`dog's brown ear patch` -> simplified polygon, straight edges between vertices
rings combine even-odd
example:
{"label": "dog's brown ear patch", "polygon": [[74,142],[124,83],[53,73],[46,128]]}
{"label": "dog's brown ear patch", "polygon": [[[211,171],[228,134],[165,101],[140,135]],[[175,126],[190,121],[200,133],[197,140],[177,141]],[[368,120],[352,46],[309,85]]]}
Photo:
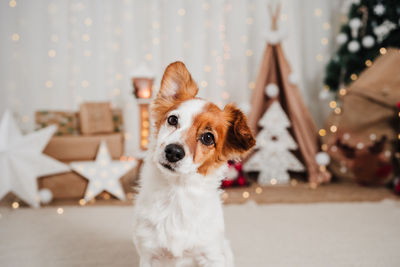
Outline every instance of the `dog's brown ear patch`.
{"label": "dog's brown ear patch", "polygon": [[179,100],[181,101],[193,98],[195,97],[198,91],[197,85],[192,78],[184,63],[177,61],[178,62],[171,63],[166,69],[163,76],[159,93],[157,97],[168,98],[172,98],[175,100]]}
{"label": "dog's brown ear patch", "polygon": [[223,110],[228,121],[229,125],[226,136],[225,140],[224,149],[224,154],[228,156],[238,156],[244,154],[254,146],[256,142],[250,129],[247,123],[246,116],[242,113],[240,109],[236,108],[234,104],[227,104]]}
{"label": "dog's brown ear patch", "polygon": [[157,131],[165,118],[166,114],[172,109],[177,106],[183,101],[191,99],[195,97],[198,91],[198,88],[191,76],[185,65],[181,62],[177,61],[178,62],[171,63],[166,69],[162,78],[160,90],[152,104],[152,112]]}
{"label": "dog's brown ear patch", "polygon": [[166,114],[171,110],[176,107],[181,103],[186,100],[194,98],[199,90],[196,84],[193,80],[192,77],[186,67],[182,62],[178,61],[168,65],[168,66],[165,70],[161,83],[160,91],[158,93],[152,104],[152,113],[154,120],[155,125],[157,130],[161,127],[160,126],[165,119]]}

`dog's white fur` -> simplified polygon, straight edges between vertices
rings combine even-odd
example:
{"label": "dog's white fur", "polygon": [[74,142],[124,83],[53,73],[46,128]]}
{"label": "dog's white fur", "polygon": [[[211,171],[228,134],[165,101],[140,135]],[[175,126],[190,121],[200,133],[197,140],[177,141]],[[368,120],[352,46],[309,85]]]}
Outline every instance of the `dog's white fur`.
{"label": "dog's white fur", "polygon": [[[136,200],[134,212],[134,242],[140,257],[140,267],[161,266],[202,266],[229,267],[233,266],[233,256],[229,243],[225,238],[223,214],[219,188],[226,166],[221,167],[205,177],[196,171],[198,167],[193,162],[193,158],[186,144],[182,141],[186,132],[192,125],[193,117],[200,112],[207,102],[199,99],[186,100],[175,110],[171,111],[169,115],[178,116],[180,125],[179,129],[173,130],[167,123],[161,126],[158,134],[150,143],[149,149],[142,168],[140,190]],[[186,157],[176,163],[174,173],[166,169],[160,164],[166,162],[164,149],[167,144],[178,143],[184,147]]]}

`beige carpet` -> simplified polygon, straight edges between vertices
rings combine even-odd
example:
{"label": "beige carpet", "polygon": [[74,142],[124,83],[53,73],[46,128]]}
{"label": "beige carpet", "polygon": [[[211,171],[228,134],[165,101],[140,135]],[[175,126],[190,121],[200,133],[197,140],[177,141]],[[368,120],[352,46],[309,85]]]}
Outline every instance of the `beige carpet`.
{"label": "beige carpet", "polygon": [[[227,231],[233,247],[236,259],[236,266],[243,267],[274,266],[385,266],[400,266],[400,202],[387,200],[382,202],[346,203],[292,204],[256,205],[253,201],[242,205],[230,205],[225,207]],[[13,209],[0,207],[0,266],[138,266],[137,255],[131,242],[131,207],[111,206],[74,207],[66,206],[62,215],[57,214],[55,206],[36,210],[27,208]]]}

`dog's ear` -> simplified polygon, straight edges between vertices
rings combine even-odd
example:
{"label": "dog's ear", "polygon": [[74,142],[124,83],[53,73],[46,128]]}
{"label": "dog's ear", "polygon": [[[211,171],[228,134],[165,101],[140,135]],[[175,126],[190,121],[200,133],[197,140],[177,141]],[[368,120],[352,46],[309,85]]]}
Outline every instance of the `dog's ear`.
{"label": "dog's ear", "polygon": [[223,111],[229,123],[229,125],[225,140],[224,149],[224,154],[229,157],[230,156],[239,156],[244,154],[254,146],[256,142],[250,129],[247,123],[246,117],[241,110],[237,108],[233,104],[229,104],[225,106]]}
{"label": "dog's ear", "polygon": [[162,78],[160,90],[157,97],[172,100],[179,100],[181,101],[193,98],[195,97],[198,91],[198,87],[192,78],[184,63],[177,61],[178,62],[171,63],[166,69]]}
{"label": "dog's ear", "polygon": [[196,84],[193,80],[189,72],[186,67],[183,63],[178,61],[170,64],[166,69],[162,78],[160,90],[152,103],[152,114],[156,128],[159,129],[164,120],[166,115],[170,109],[174,107],[174,105],[182,101],[188,100],[194,98],[198,92],[198,88]]}

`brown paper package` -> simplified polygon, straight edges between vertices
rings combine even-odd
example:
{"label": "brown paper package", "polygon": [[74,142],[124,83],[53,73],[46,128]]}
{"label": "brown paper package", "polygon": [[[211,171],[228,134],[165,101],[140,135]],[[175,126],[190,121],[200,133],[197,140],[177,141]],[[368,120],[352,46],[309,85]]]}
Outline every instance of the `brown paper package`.
{"label": "brown paper package", "polygon": [[[123,154],[123,133],[113,133],[111,134],[103,135],[81,136],[56,136],[52,138],[44,150],[44,153],[66,164],[72,161],[90,161],[95,160],[99,146],[102,140],[106,141],[109,152],[111,156],[114,160],[118,160]],[[83,198],[88,182],[89,181],[73,171],[39,178],[38,180],[39,188],[47,188],[51,190],[53,195],[53,200],[78,200]],[[137,171],[136,168],[121,178],[121,182],[126,193],[132,190],[133,177]]]}
{"label": "brown paper package", "polygon": [[[74,172],[65,173],[38,178],[38,185],[40,189],[45,188],[51,190],[54,200],[78,200],[84,197],[85,191],[89,181],[78,174]],[[131,170],[120,179],[123,189],[125,193],[132,192],[136,175],[138,174],[137,166]]]}
{"label": "brown paper package", "polygon": [[85,135],[107,133],[113,133],[114,129],[113,119],[111,106],[109,102],[89,102],[81,104],[79,113],[81,133]]}
{"label": "brown paper package", "polygon": [[[46,127],[50,125],[55,125],[59,128],[55,134],[56,136],[75,135],[81,135],[80,125],[79,112],[66,111],[48,110],[42,110],[35,113],[35,128],[38,130]],[[123,123],[123,113],[121,109],[115,108],[117,109],[112,109],[113,131],[116,132],[121,132],[124,130]]]}
{"label": "brown paper package", "polygon": [[56,136],[52,138],[44,150],[44,153],[58,160],[63,161],[71,161],[90,160],[94,160],[96,156],[99,145],[102,140],[106,141],[108,149],[112,158],[118,159],[122,156],[123,152],[123,133],[113,133],[111,134],[103,135],[81,136]]}

